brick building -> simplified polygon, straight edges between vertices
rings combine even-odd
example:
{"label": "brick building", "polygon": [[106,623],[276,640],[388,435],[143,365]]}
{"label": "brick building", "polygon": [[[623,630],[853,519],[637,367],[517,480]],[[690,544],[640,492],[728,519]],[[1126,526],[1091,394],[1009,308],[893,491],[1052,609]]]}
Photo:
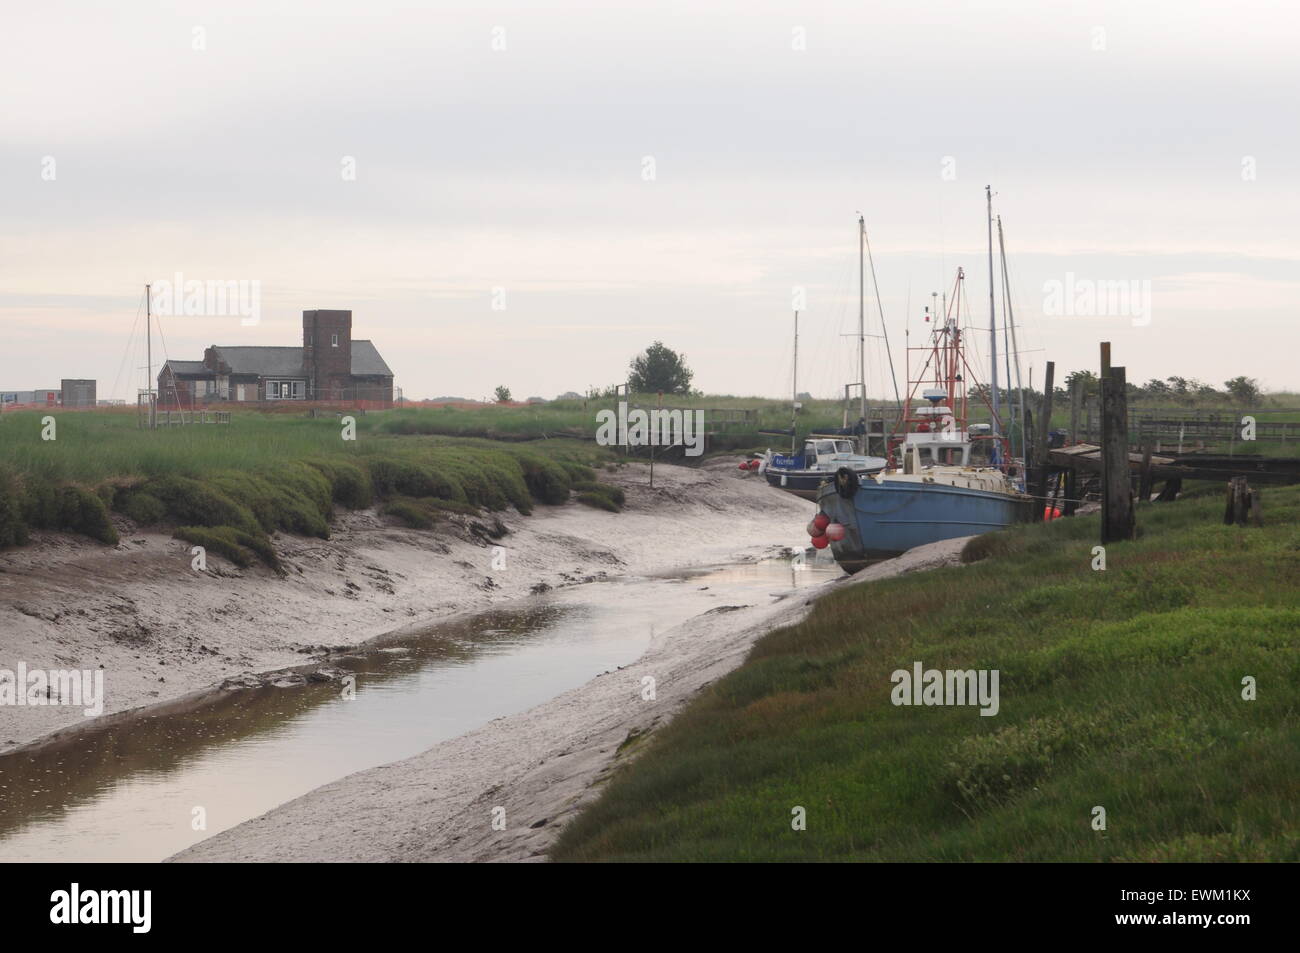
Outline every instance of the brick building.
{"label": "brick building", "polygon": [[370,340],[352,340],[352,312],[348,310],[304,310],[302,347],[250,346],[210,346],[201,361],[167,361],[158,377],[159,402],[162,406],[188,408],[216,401],[270,401],[281,400],[373,402],[389,405],[393,399],[393,373]]}
{"label": "brick building", "polygon": [[61,405],[66,408],[74,408],[81,409],[92,408],[97,405],[97,381],[88,379],[61,379]]}

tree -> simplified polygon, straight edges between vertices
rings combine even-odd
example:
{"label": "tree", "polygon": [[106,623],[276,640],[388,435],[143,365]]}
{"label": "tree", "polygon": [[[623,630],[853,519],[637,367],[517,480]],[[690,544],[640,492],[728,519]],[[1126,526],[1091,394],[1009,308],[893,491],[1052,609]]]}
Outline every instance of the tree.
{"label": "tree", "polygon": [[680,355],[657,340],[641,354],[635,357],[630,364],[628,381],[629,389],[634,393],[654,393],[658,392],[687,395],[691,392],[692,373],[686,365],[684,355]]}
{"label": "tree", "polygon": [[498,403],[506,403],[510,402],[512,398],[510,389],[502,385],[500,385],[495,388],[495,398]]}
{"label": "tree", "polygon": [[1259,383],[1256,379],[1239,376],[1224,383],[1224,387],[1233,399],[1246,406],[1253,406],[1257,404],[1261,395],[1261,391]]}
{"label": "tree", "polygon": [[1076,382],[1082,382],[1083,388],[1082,396],[1086,398],[1100,393],[1100,382],[1098,376],[1094,372],[1086,370],[1076,370],[1065,377],[1064,386],[1067,393],[1072,393]]}

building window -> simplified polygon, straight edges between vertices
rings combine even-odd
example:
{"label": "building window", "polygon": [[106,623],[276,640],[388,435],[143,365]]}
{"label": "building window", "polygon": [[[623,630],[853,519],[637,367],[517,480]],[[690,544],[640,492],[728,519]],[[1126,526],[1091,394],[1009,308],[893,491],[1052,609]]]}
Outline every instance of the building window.
{"label": "building window", "polygon": [[299,380],[289,381],[267,380],[266,385],[266,399],[303,399],[304,382]]}
{"label": "building window", "polygon": [[339,341],[338,334],[332,334],[331,339],[331,346],[335,348],[339,346]]}

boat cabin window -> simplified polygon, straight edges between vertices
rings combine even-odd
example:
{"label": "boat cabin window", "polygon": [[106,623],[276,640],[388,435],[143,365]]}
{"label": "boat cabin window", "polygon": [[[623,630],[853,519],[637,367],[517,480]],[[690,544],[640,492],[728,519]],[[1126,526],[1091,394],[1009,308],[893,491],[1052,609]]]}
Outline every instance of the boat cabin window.
{"label": "boat cabin window", "polygon": [[942,445],[924,444],[919,447],[921,466],[942,465],[951,465],[970,466],[970,445],[946,446]]}
{"label": "boat cabin window", "polygon": [[849,454],[853,453],[854,448],[851,442],[852,441],[843,440],[839,441],[836,441],[836,452]]}
{"label": "boat cabin window", "polygon": [[836,446],[834,441],[824,440],[816,441],[815,452],[819,455],[833,455],[836,451]]}

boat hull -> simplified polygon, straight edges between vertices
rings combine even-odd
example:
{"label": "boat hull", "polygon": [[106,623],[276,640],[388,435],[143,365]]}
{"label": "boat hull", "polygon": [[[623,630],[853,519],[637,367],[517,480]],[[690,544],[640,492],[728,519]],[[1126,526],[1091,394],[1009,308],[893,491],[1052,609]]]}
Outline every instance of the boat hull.
{"label": "boat hull", "polygon": [[834,521],[845,525],[845,538],[831,544],[832,553],[846,572],[853,572],[877,562],[895,557],[912,548],[941,540],[976,535],[1001,529],[1031,517],[1031,508],[1027,498],[1017,495],[931,483],[886,481],[863,480],[849,499],[840,495],[832,482],[822,488],[817,499],[822,510]]}
{"label": "boat hull", "polygon": [[[835,471],[817,470],[789,470],[769,466],[764,472],[769,485],[811,501],[816,501],[824,483],[834,479]],[[878,472],[880,468],[855,470],[860,480]]]}

